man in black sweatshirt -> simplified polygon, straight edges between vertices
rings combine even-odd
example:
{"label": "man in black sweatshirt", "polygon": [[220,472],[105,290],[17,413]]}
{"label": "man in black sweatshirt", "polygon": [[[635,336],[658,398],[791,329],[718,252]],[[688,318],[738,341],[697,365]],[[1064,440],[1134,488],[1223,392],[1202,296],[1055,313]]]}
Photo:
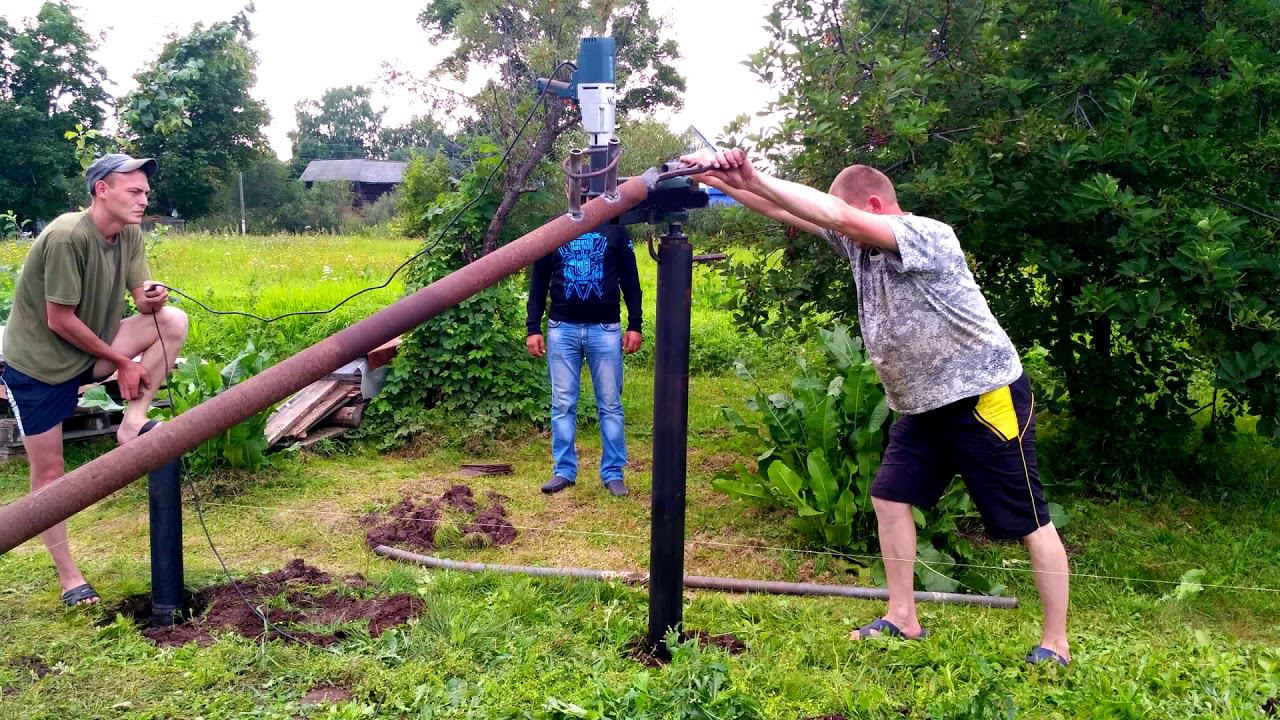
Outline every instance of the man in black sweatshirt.
{"label": "man in black sweatshirt", "polygon": [[[585,360],[591,372],[603,445],[600,478],[615,497],[628,494],[622,472],[627,459],[621,398],[623,375],[622,353],[635,353],[642,345],[642,314],[641,291],[632,240],[624,226],[606,225],[586,233],[538,261],[533,267],[527,309],[527,349],[535,357],[547,356],[552,390],[551,432],[554,466],[552,478],[541,487],[544,493],[556,493],[576,482],[578,467],[575,444],[577,409],[582,364]],[[628,320],[625,336],[620,325],[619,295],[626,300]],[[541,326],[548,293],[552,296],[546,338]]]}

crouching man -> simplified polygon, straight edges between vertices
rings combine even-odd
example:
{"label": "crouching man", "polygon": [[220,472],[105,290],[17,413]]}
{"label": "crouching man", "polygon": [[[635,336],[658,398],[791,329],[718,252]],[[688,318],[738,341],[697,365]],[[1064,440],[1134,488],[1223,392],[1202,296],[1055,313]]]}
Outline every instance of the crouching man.
{"label": "crouching man", "polygon": [[[87,211],[63,214],[50,223],[31,246],[18,281],[9,323],[5,330],[3,383],[28,456],[33,493],[64,476],[62,422],[76,411],[79,387],[115,374],[127,406],[116,436],[119,443],[126,443],[139,435],[156,391],[177,355],[189,329],[184,312],[167,306],[167,288],[150,280],[140,222],[148,204],[149,180],[158,169],[155,159],[135,159],[123,154],[107,154],[90,165],[85,176],[92,203]],[[62,601],[69,606],[97,603],[100,597],[86,581],[71,556],[65,522],[40,534],[54,561],[62,590]],[[139,313],[123,320],[125,291],[131,295]]]}

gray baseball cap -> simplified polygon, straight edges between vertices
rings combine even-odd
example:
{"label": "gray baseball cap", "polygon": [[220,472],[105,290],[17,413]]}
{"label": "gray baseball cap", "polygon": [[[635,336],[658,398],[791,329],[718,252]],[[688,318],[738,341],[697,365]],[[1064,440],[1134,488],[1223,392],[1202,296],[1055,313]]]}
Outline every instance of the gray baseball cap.
{"label": "gray baseball cap", "polygon": [[158,168],[158,162],[152,158],[135,159],[125,154],[117,153],[111,153],[103,156],[94,161],[85,172],[86,188],[92,196],[94,186],[98,180],[102,180],[111,173],[127,173],[141,169],[149,179],[155,174]]}

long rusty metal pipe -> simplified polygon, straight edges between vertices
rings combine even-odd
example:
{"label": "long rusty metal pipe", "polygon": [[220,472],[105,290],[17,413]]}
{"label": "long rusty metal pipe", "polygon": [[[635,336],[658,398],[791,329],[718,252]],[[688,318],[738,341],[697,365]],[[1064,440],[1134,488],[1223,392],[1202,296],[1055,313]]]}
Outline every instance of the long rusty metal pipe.
{"label": "long rusty metal pipe", "polygon": [[0,508],[0,555],[122,488],[155,469],[355,359],[525,267],[583,233],[618,216],[642,202],[655,185],[658,171],[653,169],[620,185],[617,199],[594,198],[583,206],[580,220],[563,215],[499,249],[287,359],[236,386],[65,475],[61,479]]}

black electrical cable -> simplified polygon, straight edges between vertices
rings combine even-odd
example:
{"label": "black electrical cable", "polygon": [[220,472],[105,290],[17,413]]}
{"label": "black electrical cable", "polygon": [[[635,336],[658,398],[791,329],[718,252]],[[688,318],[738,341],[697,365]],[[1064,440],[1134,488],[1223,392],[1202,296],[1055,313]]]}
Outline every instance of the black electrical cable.
{"label": "black electrical cable", "polygon": [[[365,293],[386,288],[399,273],[412,262],[433,250],[462,215],[483,198],[498,170],[502,168],[522,136],[545,97],[550,87],[549,82],[535,98],[534,104],[517,133],[487,177],[481,189],[440,231],[432,242],[398,266],[382,284],[362,289],[348,296],[327,310],[293,311],[269,318],[265,318],[252,313],[234,310],[226,311],[212,308],[177,288],[160,283],[170,291],[193,302],[207,312],[216,315],[244,316],[265,323],[271,323],[291,316],[325,315],[333,312],[353,299]],[[559,63],[549,77],[553,78],[566,66],[576,68],[576,63],[567,60]]]}

